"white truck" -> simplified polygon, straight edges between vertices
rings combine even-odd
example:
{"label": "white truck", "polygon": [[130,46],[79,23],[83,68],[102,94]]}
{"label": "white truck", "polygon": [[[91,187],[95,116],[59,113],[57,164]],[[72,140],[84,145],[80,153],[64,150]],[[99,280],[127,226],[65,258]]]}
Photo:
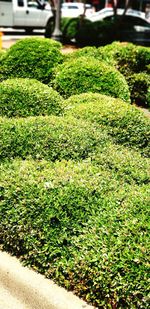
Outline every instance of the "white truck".
{"label": "white truck", "polygon": [[40,0],[0,0],[0,27],[4,27],[17,29],[26,29],[24,30],[28,33],[32,33],[33,29],[46,29],[46,37],[50,36],[50,32],[51,24],[52,26],[54,20],[54,16],[51,9],[46,9],[45,3]]}

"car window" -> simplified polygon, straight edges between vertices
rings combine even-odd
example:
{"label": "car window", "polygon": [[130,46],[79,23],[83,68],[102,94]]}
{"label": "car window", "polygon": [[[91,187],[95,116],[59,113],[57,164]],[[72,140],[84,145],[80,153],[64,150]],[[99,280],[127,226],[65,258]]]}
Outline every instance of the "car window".
{"label": "car window", "polygon": [[[118,19],[122,19],[122,22],[130,26],[136,26],[134,25],[143,26],[150,26],[146,21],[138,17],[125,15],[125,16],[118,15],[117,17]],[[110,16],[105,18],[105,20],[114,20],[114,15],[112,15]]]}
{"label": "car window", "polygon": [[146,21],[145,21],[142,19],[138,17],[130,16],[124,16],[124,20],[125,22],[130,24],[131,26],[131,24],[134,25],[145,26],[147,24]]}
{"label": "car window", "polygon": [[78,9],[78,7],[76,6],[68,6],[68,9]]}

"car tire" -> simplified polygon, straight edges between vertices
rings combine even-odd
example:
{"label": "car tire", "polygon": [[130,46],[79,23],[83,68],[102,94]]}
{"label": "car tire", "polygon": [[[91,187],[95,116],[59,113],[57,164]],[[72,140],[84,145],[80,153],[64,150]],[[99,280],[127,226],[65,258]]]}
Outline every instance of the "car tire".
{"label": "car tire", "polygon": [[52,17],[47,23],[45,30],[45,36],[46,38],[50,38],[54,29],[54,20]]}

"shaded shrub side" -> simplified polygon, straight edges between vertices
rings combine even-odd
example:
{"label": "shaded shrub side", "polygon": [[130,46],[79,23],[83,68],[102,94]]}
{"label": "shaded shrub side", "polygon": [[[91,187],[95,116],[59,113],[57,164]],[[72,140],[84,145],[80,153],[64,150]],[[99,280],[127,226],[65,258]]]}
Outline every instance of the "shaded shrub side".
{"label": "shaded shrub side", "polygon": [[148,90],[150,86],[150,77],[148,74],[144,73],[136,73],[128,77],[128,79],[127,79],[131,95],[131,102],[137,104],[137,105],[141,105],[145,107],[150,107],[147,97],[148,93]]}

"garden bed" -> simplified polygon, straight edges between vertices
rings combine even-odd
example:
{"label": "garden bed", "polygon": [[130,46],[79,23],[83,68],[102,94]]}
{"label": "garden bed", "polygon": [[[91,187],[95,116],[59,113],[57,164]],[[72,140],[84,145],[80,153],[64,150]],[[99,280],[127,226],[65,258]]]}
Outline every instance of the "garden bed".
{"label": "garden bed", "polygon": [[[34,39],[37,49],[32,50],[33,44],[28,44],[24,40],[0,57],[0,65],[2,70],[0,87],[1,91],[0,143],[0,217],[1,225],[0,230],[1,248],[20,258],[22,262],[64,287],[98,308],[148,308],[149,304],[147,284],[149,279],[148,274],[149,233],[148,229],[150,177],[149,169],[150,165],[149,153],[150,147],[150,119],[135,106],[130,103],[131,94],[127,79],[130,73],[137,69],[135,58],[140,60],[138,70],[142,70],[148,74],[149,58],[149,49],[139,47],[135,54],[134,46],[129,45],[125,51],[118,43],[108,46],[104,49],[88,48],[65,55],[61,53],[59,45],[51,41]],[[86,66],[93,72],[91,57],[97,57],[97,74],[92,76],[93,82],[86,85],[84,78],[88,76]],[[79,61],[82,68],[82,77],[84,93],[78,91]],[[77,62],[70,80],[67,72],[61,76],[62,68],[70,67],[73,71],[71,63]],[[23,52],[25,47],[26,53],[30,46],[30,57],[26,57],[26,72],[22,71],[21,62],[24,58]],[[49,53],[48,66],[43,61]],[[15,70],[16,63],[20,64],[20,69]],[[115,84],[118,88],[118,93],[113,90]],[[46,78],[43,72],[47,67]],[[32,69],[31,57],[35,67]],[[39,46],[43,53],[39,55]],[[40,59],[36,68],[36,59]],[[17,51],[22,48],[22,55]],[[132,58],[127,68],[131,53]],[[22,72],[29,76],[22,76]],[[106,58],[106,49],[108,53]],[[106,79],[104,84],[104,75]]]}

